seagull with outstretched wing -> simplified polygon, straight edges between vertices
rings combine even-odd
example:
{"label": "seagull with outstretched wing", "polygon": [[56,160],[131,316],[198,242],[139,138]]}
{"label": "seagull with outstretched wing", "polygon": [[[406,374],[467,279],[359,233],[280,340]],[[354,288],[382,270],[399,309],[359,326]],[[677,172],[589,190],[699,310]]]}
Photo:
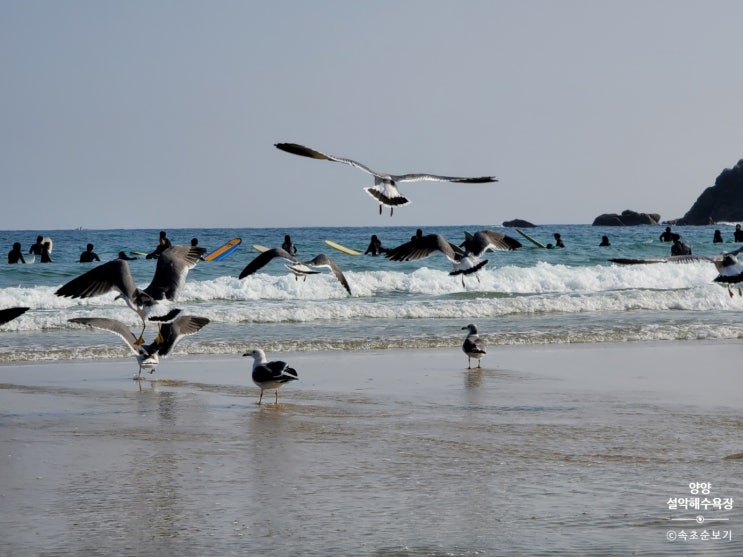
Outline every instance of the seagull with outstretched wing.
{"label": "seagull with outstretched wing", "polygon": [[279,149],[292,154],[318,159],[343,163],[354,167],[374,177],[374,185],[363,188],[367,193],[379,202],[379,211],[381,215],[383,206],[390,206],[390,217],[395,207],[408,205],[411,201],[399,191],[398,184],[404,182],[432,181],[462,183],[489,183],[498,181],[495,177],[489,176],[471,178],[446,176],[424,173],[416,173],[397,175],[375,171],[363,164],[353,160],[323,153],[295,143],[278,143],[274,145]]}

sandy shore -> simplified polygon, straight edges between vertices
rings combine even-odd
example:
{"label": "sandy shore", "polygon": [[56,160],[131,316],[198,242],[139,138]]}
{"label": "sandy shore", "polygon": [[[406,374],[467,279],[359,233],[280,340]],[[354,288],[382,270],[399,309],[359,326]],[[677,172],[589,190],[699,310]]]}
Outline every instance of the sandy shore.
{"label": "sandy shore", "polygon": [[709,511],[707,521],[733,540],[669,542],[679,529],[667,499],[689,493],[689,482],[710,482],[715,497],[741,499],[743,486],[739,362],[742,347],[737,343],[672,343],[493,347],[480,369],[468,370],[466,357],[458,350],[296,353],[279,355],[297,369],[301,380],[282,389],[279,405],[257,405],[258,390],[250,380],[250,357],[170,357],[144,382],[131,381],[137,369],[134,359],[0,366],[0,521],[5,555],[180,554],[430,555],[451,554],[551,555],[557,546],[594,554],[628,554],[632,552],[740,555],[741,515],[734,509]]}

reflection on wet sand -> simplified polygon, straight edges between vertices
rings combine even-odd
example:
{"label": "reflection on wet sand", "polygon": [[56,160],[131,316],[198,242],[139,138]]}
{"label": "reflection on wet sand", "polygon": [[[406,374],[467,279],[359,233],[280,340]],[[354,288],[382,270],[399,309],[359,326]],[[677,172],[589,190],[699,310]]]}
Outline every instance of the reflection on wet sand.
{"label": "reflection on wet sand", "polygon": [[[669,514],[664,502],[694,480],[713,482],[718,496],[739,497],[743,484],[733,464],[741,429],[733,367],[708,371],[705,382],[695,381],[697,365],[710,356],[736,361],[735,347],[701,346],[688,350],[612,348],[499,351],[497,367],[465,370],[458,352],[353,354],[327,359],[322,354],[296,355],[306,379],[280,405],[255,405],[257,390],[234,360],[217,360],[210,369],[184,361],[166,377],[136,385],[114,365],[89,375],[86,367],[36,366],[11,374],[0,368],[1,521],[9,526],[4,541],[9,554],[101,553],[152,555],[294,554],[311,555],[553,555],[559,552],[676,555],[679,548],[665,540]],[[741,553],[741,545],[735,541],[714,546],[717,555]],[[735,522],[739,515],[734,511],[725,515]]]}

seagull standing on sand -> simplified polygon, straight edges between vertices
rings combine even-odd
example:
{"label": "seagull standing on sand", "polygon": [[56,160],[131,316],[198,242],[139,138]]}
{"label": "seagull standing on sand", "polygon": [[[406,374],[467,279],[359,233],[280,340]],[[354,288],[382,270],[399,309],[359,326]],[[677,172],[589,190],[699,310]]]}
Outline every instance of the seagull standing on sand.
{"label": "seagull standing on sand", "polygon": [[75,298],[87,298],[102,295],[116,289],[120,293],[115,299],[123,298],[127,305],[139,315],[142,321],[142,330],[140,340],[145,328],[145,319],[159,302],[165,299],[173,301],[184,285],[189,270],[193,268],[202,255],[206,252],[206,248],[179,245],[168,248],[162,252],[157,260],[155,273],[150,284],[142,290],[137,288],[127,261],[116,259],[100,265],[63,285],[55,292],[56,296]]}
{"label": "seagull standing on sand", "polygon": [[295,276],[297,280],[301,276],[305,281],[307,275],[320,273],[312,268],[324,267],[329,268],[332,272],[337,280],[341,283],[348,293],[351,294],[351,289],[344,275],[341,270],[330,257],[324,254],[320,254],[308,261],[301,261],[287,251],[282,248],[273,248],[261,253],[246,266],[239,275],[239,280],[253,274],[266,265],[275,258],[281,258],[291,262],[287,267]]}
{"label": "seagull standing on sand", "polygon": [[30,309],[29,307],[13,307],[9,308],[0,310],[0,325],[7,323],[18,317]]}
{"label": "seagull standing on sand", "polygon": [[468,357],[468,369],[471,369],[471,359],[474,358],[478,360],[478,368],[480,368],[480,360],[483,355],[487,353],[485,343],[478,336],[478,331],[476,325],[470,324],[462,328],[462,330],[469,330],[462,346],[462,350]]}
{"label": "seagull standing on sand", "polygon": [[[109,331],[121,337],[136,356],[139,366],[139,373],[134,379],[139,381],[143,369],[147,369],[150,373],[154,373],[160,357],[166,357],[180,339],[187,335],[194,334],[210,322],[207,318],[188,315],[179,315],[181,310],[173,310],[164,318],[149,318],[158,322],[158,335],[152,343],[145,345],[139,342],[137,336],[133,334],[125,324],[117,320],[105,318],[74,318],[67,320],[70,322],[89,326],[97,329]],[[162,322],[166,318],[170,322]]]}
{"label": "seagull standing on sand", "polygon": [[424,173],[396,175],[375,171],[360,163],[353,160],[322,153],[307,147],[293,143],[278,143],[274,146],[286,152],[306,157],[343,163],[354,167],[374,176],[374,186],[363,188],[367,193],[378,201],[380,215],[384,206],[390,206],[390,216],[392,216],[394,207],[407,205],[411,202],[399,191],[397,185],[403,182],[434,181],[445,181],[459,183],[489,183],[498,181],[495,177],[489,176],[471,178],[444,176]]}
{"label": "seagull standing on sand", "polygon": [[256,349],[249,352],[244,353],[243,356],[252,356],[254,360],[252,368],[252,380],[261,389],[259,400],[257,404],[261,404],[263,394],[264,390],[275,389],[275,404],[278,404],[278,400],[279,388],[286,383],[293,381],[298,380],[297,372],[284,361],[268,361],[263,350]]}
{"label": "seagull standing on sand", "polygon": [[465,251],[452,244],[442,236],[437,234],[432,234],[412,237],[411,241],[388,250],[385,257],[395,261],[413,261],[426,258],[437,252],[441,253],[453,263],[453,270],[449,273],[451,276],[462,275],[462,282],[464,286],[464,275],[475,274],[488,263],[488,260],[482,260],[481,256],[487,249],[502,250],[512,250],[522,245],[516,240],[499,232],[484,230],[475,233],[472,238],[465,241]]}

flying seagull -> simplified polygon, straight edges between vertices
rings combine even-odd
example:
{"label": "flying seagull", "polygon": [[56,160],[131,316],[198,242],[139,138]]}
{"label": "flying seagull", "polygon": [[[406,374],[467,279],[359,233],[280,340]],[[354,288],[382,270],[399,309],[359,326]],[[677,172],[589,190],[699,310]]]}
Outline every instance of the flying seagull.
{"label": "flying seagull", "polygon": [[354,167],[374,176],[374,185],[363,188],[367,193],[378,201],[380,215],[384,206],[390,206],[390,217],[395,207],[407,205],[411,202],[398,190],[398,184],[404,182],[433,181],[445,181],[459,183],[489,183],[498,181],[495,177],[489,176],[470,178],[445,176],[423,173],[396,175],[375,171],[364,165],[353,160],[322,153],[313,149],[294,143],[278,143],[274,146],[286,152],[306,157],[343,163]]}
{"label": "flying seagull", "polygon": [[282,248],[273,248],[261,253],[246,266],[239,275],[239,280],[253,274],[273,260],[278,257],[290,262],[287,267],[295,276],[296,279],[302,277],[306,280],[307,275],[320,273],[313,268],[324,267],[329,268],[337,279],[343,286],[350,295],[351,289],[344,275],[341,270],[330,257],[324,254],[320,254],[308,261],[301,261]]}
{"label": "flying seagull", "polygon": [[255,349],[243,354],[244,357],[248,356],[252,356],[254,360],[252,368],[252,379],[257,386],[261,389],[259,400],[257,404],[261,404],[263,394],[264,390],[275,389],[275,404],[278,404],[278,400],[279,388],[288,382],[298,380],[298,376],[296,370],[292,368],[284,361],[268,361],[263,350],[259,349]]}
{"label": "flying seagull", "polygon": [[[728,293],[733,297],[732,285],[743,282],[743,264],[738,260],[737,255],[743,252],[743,246],[730,252],[723,252],[717,256],[687,255],[670,256],[665,258],[645,259],[613,258],[608,261],[619,264],[642,264],[665,263],[692,263],[702,261],[707,261],[713,263],[718,273],[718,275],[712,280],[715,282],[728,285]],[[743,295],[739,287],[738,293]]]}
{"label": "flying seagull", "polygon": [[480,258],[487,249],[502,250],[510,250],[515,249],[521,245],[518,241],[499,232],[484,230],[475,233],[472,238],[464,241],[464,251],[438,234],[420,235],[413,237],[411,241],[391,249],[384,256],[395,261],[413,261],[426,258],[438,252],[442,254],[452,262],[453,270],[449,273],[451,276],[462,275],[462,282],[464,286],[464,276],[476,273],[489,262]]}
{"label": "flying seagull", "polygon": [[7,323],[18,317],[30,309],[29,307],[13,307],[9,308],[0,310],[0,325]]}
{"label": "flying seagull", "polygon": [[[143,369],[147,369],[150,373],[154,373],[160,357],[166,357],[180,339],[187,335],[194,334],[210,322],[208,318],[186,315],[179,315],[181,310],[174,310],[164,317],[155,317],[150,320],[158,322],[158,335],[152,343],[146,345],[139,342],[137,336],[123,323],[115,319],[103,318],[72,318],[67,321],[88,326],[98,329],[113,332],[123,339],[137,358],[139,366],[139,372],[135,379],[139,380]],[[165,323],[162,319],[172,319]]]}
{"label": "flying seagull", "polygon": [[142,290],[137,288],[127,262],[119,258],[102,264],[70,281],[55,292],[57,296],[76,298],[88,298],[102,295],[116,289],[119,293],[116,299],[123,298],[127,305],[139,315],[142,321],[142,332],[139,337],[144,333],[146,317],[161,300],[173,301],[185,283],[188,271],[194,267],[201,256],[206,252],[205,248],[179,245],[168,248],[162,252],[157,260],[155,273],[150,284]]}
{"label": "flying seagull", "polygon": [[463,343],[462,348],[463,352],[468,356],[468,369],[471,369],[471,359],[474,358],[478,360],[478,368],[480,368],[480,358],[487,353],[485,342],[480,339],[478,335],[478,330],[475,324],[470,324],[462,328],[462,330],[468,330],[468,333]]}

